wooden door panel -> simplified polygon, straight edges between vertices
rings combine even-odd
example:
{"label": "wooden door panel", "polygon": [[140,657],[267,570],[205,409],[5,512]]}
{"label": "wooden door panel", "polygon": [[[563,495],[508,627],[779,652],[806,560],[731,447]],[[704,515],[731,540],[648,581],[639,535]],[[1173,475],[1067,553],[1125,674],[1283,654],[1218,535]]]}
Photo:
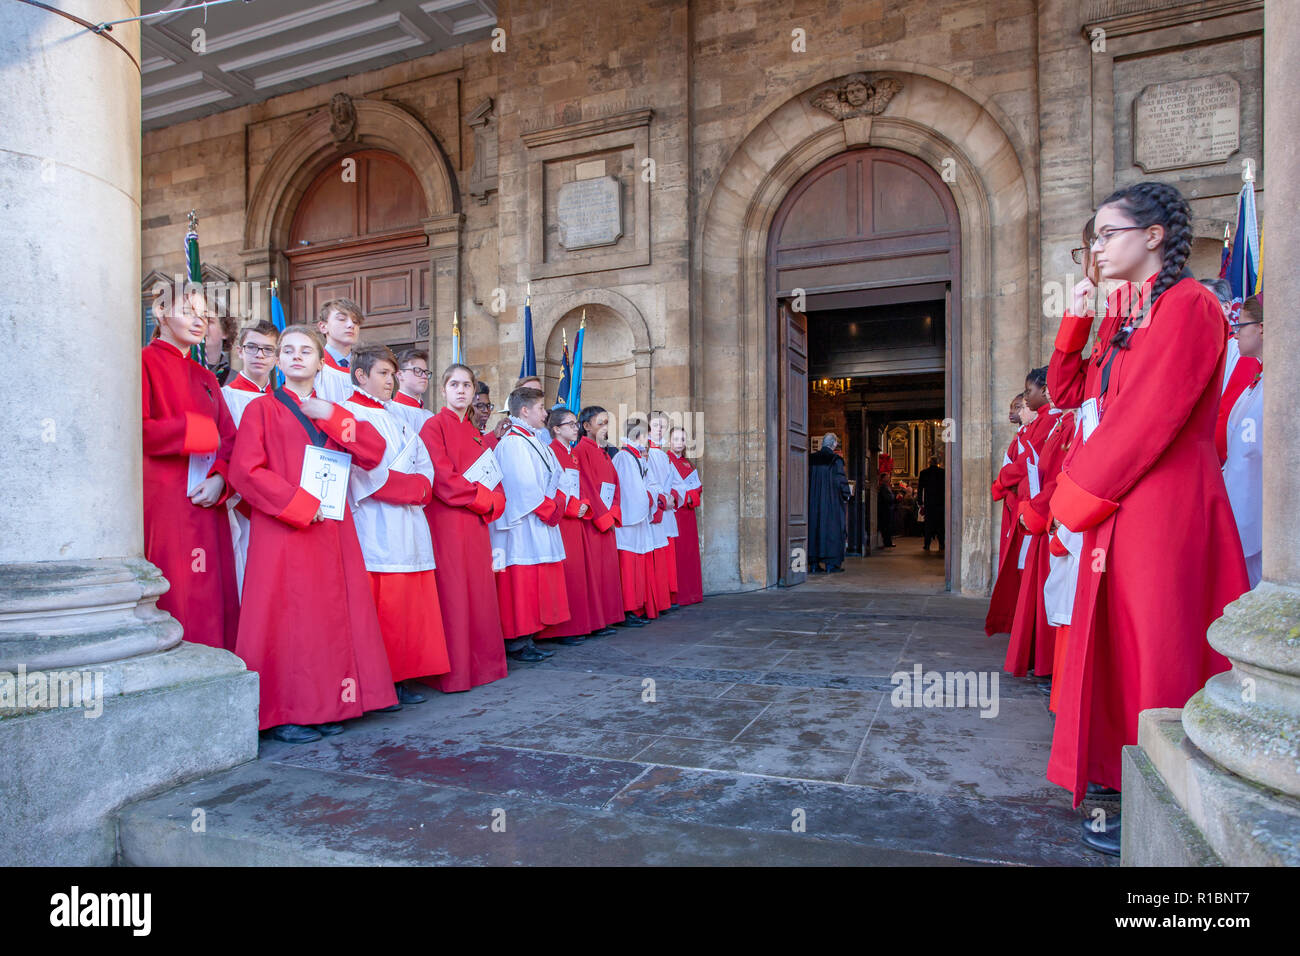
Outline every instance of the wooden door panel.
{"label": "wooden door panel", "polygon": [[783,304],[781,308],[782,320],[782,393],[786,407],[782,416],[783,428],[781,471],[783,530],[781,583],[788,587],[805,581],[808,538],[808,417],[807,332],[806,317]]}

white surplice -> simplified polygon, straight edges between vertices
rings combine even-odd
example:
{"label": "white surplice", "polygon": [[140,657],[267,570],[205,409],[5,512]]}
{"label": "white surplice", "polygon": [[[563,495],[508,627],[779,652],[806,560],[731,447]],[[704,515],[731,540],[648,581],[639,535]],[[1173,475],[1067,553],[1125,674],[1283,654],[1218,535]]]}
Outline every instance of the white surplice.
{"label": "white surplice", "polygon": [[621,525],[615,528],[616,549],[638,554],[647,554],[657,547],[650,522],[651,511],[647,493],[647,467],[644,457],[635,457],[626,446],[613,455],[613,463],[619,478],[619,492],[618,503],[621,514]]}
{"label": "white surplice", "polygon": [[1251,588],[1258,584],[1262,576],[1262,524],[1263,447],[1262,436],[1263,412],[1263,389],[1262,380],[1241,393],[1230,413],[1227,425],[1227,455],[1223,470],[1224,480],[1240,536]]}
{"label": "white surplice", "polygon": [[519,419],[511,417],[511,427],[499,441],[494,451],[502,476],[501,482],[506,498],[505,512],[489,526],[495,570],[514,565],[536,565],[564,561],[565,552],[560,528],[546,525],[534,511],[545,498],[554,498],[562,477],[562,470],[549,445],[541,442],[536,433]]}

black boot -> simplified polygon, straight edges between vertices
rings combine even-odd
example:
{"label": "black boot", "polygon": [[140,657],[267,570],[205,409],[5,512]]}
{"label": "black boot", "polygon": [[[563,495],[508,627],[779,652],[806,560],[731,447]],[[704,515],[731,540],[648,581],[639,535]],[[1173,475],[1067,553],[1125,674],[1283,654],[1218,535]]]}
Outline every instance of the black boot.
{"label": "black boot", "polygon": [[338,722],[331,722],[315,725],[315,729],[323,736],[332,736],[340,734],[344,731],[344,727],[342,723]]}
{"label": "black boot", "polygon": [[404,705],[421,703],[426,701],[425,696],[409,689],[401,683],[396,683],[395,688],[399,703]]}
{"label": "black boot", "polygon": [[[1121,851],[1121,815],[1117,812],[1100,817],[1100,821],[1090,817],[1081,821],[1082,841],[1085,846],[1109,856],[1118,857]],[[1102,827],[1099,831],[1094,831],[1094,826]]]}
{"label": "black boot", "polygon": [[289,724],[275,726],[270,732],[272,739],[287,743],[304,743],[321,739],[322,735],[318,730],[308,726]]}
{"label": "black boot", "polygon": [[623,626],[637,628],[645,626],[647,622],[640,617],[629,611],[625,613],[625,620],[622,622]]}

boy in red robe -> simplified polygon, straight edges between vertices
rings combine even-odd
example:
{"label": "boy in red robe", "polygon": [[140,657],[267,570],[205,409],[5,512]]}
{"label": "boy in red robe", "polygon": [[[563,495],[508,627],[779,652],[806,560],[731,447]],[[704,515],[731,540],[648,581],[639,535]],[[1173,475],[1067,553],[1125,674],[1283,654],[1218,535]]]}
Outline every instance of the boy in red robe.
{"label": "boy in red robe", "polygon": [[567,621],[545,627],[537,639],[557,638],[560,644],[580,643],[586,636],[599,637],[618,633],[606,622],[600,595],[594,586],[593,564],[597,559],[584,528],[594,520],[594,513],[581,479],[581,464],[574,449],[579,439],[578,417],[566,407],[558,406],[549,413],[546,424],[552,437],[551,448],[562,470],[560,488],[569,500],[559,524],[565,552],[563,567],[570,616]]}
{"label": "boy in red robe", "polygon": [[484,447],[483,437],[466,417],[475,387],[473,372],[465,365],[449,365],[440,381],[446,406],[424,423],[420,433],[434,467],[433,498],[424,510],[439,563],[436,576],[451,671],[431,683],[444,692],[456,692],[504,678],[507,668],[487,523],[503,514],[506,502],[492,450]]}
{"label": "boy in red robe", "polygon": [[[1015,496],[1015,488],[1004,488],[996,476],[991,488],[993,500],[1002,502],[998,565],[1000,567],[1013,530],[1018,520],[1018,503]],[[1011,441],[998,470],[1011,464],[1024,448],[1021,442],[1025,427],[1021,422],[1020,409],[1024,401],[1023,393],[1018,393],[1010,404],[1009,422],[1017,426],[1017,430]]]}
{"label": "boy in red robe", "polygon": [[654,523],[662,519],[662,507],[651,487],[648,465],[645,459],[646,426],[643,419],[633,417],[627,421],[626,443],[613,457],[613,464],[618,476],[618,506],[620,518],[615,530],[626,623],[636,620],[643,624],[658,617],[667,607],[667,576],[657,576],[653,559],[656,542],[652,529]]}
{"label": "boy in red robe", "polygon": [[319,499],[300,485],[307,445],[348,452],[354,468],[375,468],[384,456],[384,441],[373,426],[313,394],[324,346],[317,332],[302,324],[286,327],[280,338],[279,366],[286,385],[253,401],[244,412],[230,466],[232,483],[253,509],[243,607],[236,652],[260,678],[259,726],[278,740],[295,744],[342,732],[341,722],[371,710],[400,709],[351,512],[344,503],[341,521],[324,517]]}
{"label": "boy in red robe", "polygon": [[680,477],[684,499],[675,513],[677,524],[676,555],[679,587],[678,600],[683,606],[703,601],[702,572],[696,511],[701,503],[702,485],[698,472],[686,457],[686,435],[684,429],[679,426],[673,428],[670,435],[669,459]]}
{"label": "boy in red robe", "polygon": [[433,466],[414,424],[401,413],[406,410],[387,399],[394,389],[398,361],[384,345],[366,345],[352,353],[351,373],[356,389],[343,407],[360,421],[371,423],[386,442],[383,458],[375,468],[352,467],[348,500],[352,509],[399,703],[420,704],[427,698],[400,682],[411,678],[425,679],[448,672],[449,667],[435,574],[435,559],[429,527],[422,508],[432,499]]}
{"label": "boy in red robe", "polygon": [[350,375],[350,356],[357,343],[364,318],[359,306],[349,298],[330,299],[322,304],[318,313],[317,330],[324,338],[325,346],[321,369],[314,384],[317,395],[327,401],[338,403],[347,399],[352,394],[353,386]]}
{"label": "boy in red robe", "polygon": [[601,406],[588,406],[582,410],[578,418],[583,434],[574,450],[579,466],[582,496],[592,507],[592,520],[583,526],[591,558],[588,566],[592,593],[599,599],[604,624],[612,626],[642,627],[644,623],[634,615],[629,617],[624,609],[615,528],[622,522],[619,507],[619,478],[611,459],[603,450],[608,437],[609,413]]}
{"label": "boy in red robe", "polygon": [[431,375],[429,370],[427,350],[410,348],[403,350],[398,356],[397,388],[392,400],[400,406],[427,412],[424,408],[424,396],[427,391]]}
{"label": "boy in red robe", "polygon": [[209,326],[201,293],[168,303],[162,295],[154,307],[159,335],[142,352],[142,409],[144,550],[146,558],[158,567],[171,585],[156,604],[181,622],[185,640],[233,651],[238,627],[239,605],[231,531],[224,503],[232,491],[225,482],[236,430],[213,373],[189,358],[189,348],[202,340]]}

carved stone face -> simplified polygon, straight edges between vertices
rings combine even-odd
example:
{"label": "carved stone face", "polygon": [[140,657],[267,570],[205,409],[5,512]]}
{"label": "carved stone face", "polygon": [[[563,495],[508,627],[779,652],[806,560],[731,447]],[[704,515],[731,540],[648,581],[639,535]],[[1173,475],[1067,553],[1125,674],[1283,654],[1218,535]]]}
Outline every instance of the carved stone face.
{"label": "carved stone face", "polygon": [[345,97],[340,94],[336,94],[331,100],[330,109],[333,120],[340,125],[344,125],[348,122],[349,114],[348,103]]}
{"label": "carved stone face", "polygon": [[862,107],[867,101],[869,93],[868,88],[865,83],[856,80],[850,82],[845,89],[845,96],[848,103],[854,107]]}

